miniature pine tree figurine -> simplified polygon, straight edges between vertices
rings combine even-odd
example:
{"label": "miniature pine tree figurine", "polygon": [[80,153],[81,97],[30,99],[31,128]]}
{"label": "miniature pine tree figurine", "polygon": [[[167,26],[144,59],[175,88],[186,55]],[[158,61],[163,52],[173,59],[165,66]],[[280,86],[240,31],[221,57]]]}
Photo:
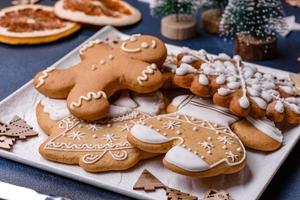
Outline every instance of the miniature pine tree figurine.
{"label": "miniature pine tree figurine", "polygon": [[165,16],[161,22],[161,32],[165,37],[176,40],[180,40],[187,39],[193,37],[196,33],[196,22],[192,15],[192,14],[196,12],[199,6],[199,1],[195,0],[157,0],[152,9],[153,9],[155,15],[160,15]]}
{"label": "miniature pine tree figurine", "polygon": [[160,188],[165,189],[165,185],[160,181],[153,175],[147,170],[145,169],[142,173],[137,181],[133,187],[134,190],[143,190],[147,192],[155,191],[156,189]]}
{"label": "miniature pine tree figurine", "polygon": [[283,27],[283,10],[280,0],[230,0],[224,12],[220,25],[220,29],[223,35],[226,36],[235,37],[235,45],[236,51],[244,60],[262,60],[271,59],[276,56],[276,33],[279,27]]}
{"label": "miniature pine tree figurine", "polygon": [[201,22],[202,29],[208,33],[213,34],[220,34],[220,30],[219,30],[221,18],[224,10],[228,3],[228,0],[205,0],[203,3],[202,7]]}
{"label": "miniature pine tree figurine", "polygon": [[168,188],[167,187],[166,192],[168,198],[166,199],[171,200],[197,200],[198,198],[187,193],[182,192],[178,190],[172,188]]}

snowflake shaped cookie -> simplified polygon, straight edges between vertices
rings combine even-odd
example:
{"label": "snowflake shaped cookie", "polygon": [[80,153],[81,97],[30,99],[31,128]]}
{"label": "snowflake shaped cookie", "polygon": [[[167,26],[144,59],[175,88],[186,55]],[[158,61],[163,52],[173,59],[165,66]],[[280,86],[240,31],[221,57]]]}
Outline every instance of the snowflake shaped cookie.
{"label": "snowflake shaped cookie", "polygon": [[197,52],[186,49],[184,52],[178,55],[178,61],[179,65],[175,73],[174,81],[178,86],[189,89],[195,94],[202,97],[212,96],[215,104],[229,108],[231,112],[239,116],[251,116],[255,118],[260,118],[267,117],[276,122],[280,122],[285,120],[292,124],[300,123],[300,98],[297,93],[293,83],[287,79],[280,79],[271,74],[261,72],[253,65],[244,64],[239,56],[235,56],[232,58],[225,54],[220,54],[217,56],[212,56],[208,54],[203,50]]}

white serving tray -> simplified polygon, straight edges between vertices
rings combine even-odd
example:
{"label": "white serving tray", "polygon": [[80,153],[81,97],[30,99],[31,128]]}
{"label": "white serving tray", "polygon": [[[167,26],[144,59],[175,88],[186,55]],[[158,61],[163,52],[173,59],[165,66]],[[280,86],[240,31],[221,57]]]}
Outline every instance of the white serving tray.
{"label": "white serving tray", "polygon": [[[223,189],[229,192],[234,199],[241,200],[249,200],[258,199],[279,168],[291,151],[297,142],[300,136],[300,126],[292,129],[284,134],[284,144],[281,149],[273,153],[263,153],[252,151],[248,151],[247,165],[244,170],[239,173],[231,175],[223,175],[211,178],[200,179],[179,175],[164,168],[161,162],[161,157],[146,161],[140,162],[136,167],[124,172],[114,172],[95,174],[89,173],[77,166],[73,166],[49,162],[39,155],[38,150],[39,145],[48,138],[39,127],[36,121],[35,112],[35,106],[42,97],[35,89],[30,81],[0,103],[0,121],[7,122],[16,114],[23,118],[38,131],[40,135],[25,142],[17,142],[12,152],[0,151],[0,156],[9,159],[51,172],[60,175],[86,183],[139,199],[166,199],[164,190],[158,189],[156,192],[148,193],[133,190],[132,187],[143,170],[147,169],[162,181],[166,185],[197,196],[201,199],[205,193],[209,188]],[[52,66],[60,68],[71,66],[79,61],[79,46]],[[116,34],[123,38],[129,37],[123,34],[111,27],[105,27],[98,32],[88,40],[99,38],[100,39],[110,34]],[[281,77],[287,77],[289,72],[259,66],[260,70],[269,72]],[[169,51],[176,53],[181,49],[179,47],[168,45]]]}

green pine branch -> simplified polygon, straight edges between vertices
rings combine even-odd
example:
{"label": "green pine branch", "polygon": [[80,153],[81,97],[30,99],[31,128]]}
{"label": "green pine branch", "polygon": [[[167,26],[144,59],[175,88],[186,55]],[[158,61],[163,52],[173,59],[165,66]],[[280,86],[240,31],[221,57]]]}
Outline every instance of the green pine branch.
{"label": "green pine branch", "polygon": [[236,34],[241,33],[249,34],[254,37],[261,38],[265,38],[271,36],[276,36],[276,32],[281,23],[283,23],[281,19],[284,15],[283,9],[280,0],[229,0],[228,5],[224,11],[220,25],[220,29],[223,35],[228,36],[234,37]]}
{"label": "green pine branch", "polygon": [[216,9],[224,10],[226,7],[228,3],[228,0],[205,0],[202,5],[202,8],[203,10]]}
{"label": "green pine branch", "polygon": [[155,15],[164,16],[174,14],[176,15],[177,22],[179,19],[178,15],[183,14],[190,15],[194,13],[198,8],[198,6],[199,2],[195,0],[194,1],[192,0],[160,0],[156,6],[153,9]]}

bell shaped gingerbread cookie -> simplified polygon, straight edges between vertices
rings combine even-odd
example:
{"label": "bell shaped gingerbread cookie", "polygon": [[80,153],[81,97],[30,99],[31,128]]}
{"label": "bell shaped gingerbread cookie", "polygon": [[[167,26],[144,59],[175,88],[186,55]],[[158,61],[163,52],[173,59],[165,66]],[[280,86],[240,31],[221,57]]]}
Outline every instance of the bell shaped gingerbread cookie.
{"label": "bell shaped gingerbread cookie", "polygon": [[49,137],[39,148],[39,152],[45,159],[61,163],[70,164],[77,164],[87,171],[94,172],[114,171],[125,170],[132,167],[141,160],[153,157],[157,154],[144,152],[131,145],[127,140],[126,136],[132,126],[136,124],[142,124],[145,119],[158,114],[164,110],[164,99],[160,92],[141,95],[134,94],[130,97],[128,93],[124,93],[111,105],[108,117],[99,121],[92,123],[85,122],[71,115],[67,109],[65,100],[56,100],[45,98],[38,105],[36,111],[37,120],[40,126]]}
{"label": "bell shaped gingerbread cookie", "polygon": [[38,91],[50,98],[63,99],[67,99],[67,105],[71,113],[75,116],[80,119],[92,121],[103,118],[108,114],[109,106],[108,98],[118,91],[124,89],[128,89],[140,93],[145,93],[154,92],[162,86],[163,82],[162,74],[159,69],[164,62],[167,55],[167,51],[163,42],[157,38],[150,36],[137,34],[131,36],[128,40],[116,43],[113,47],[98,39],[89,42],[80,49],[81,63],[66,69],[56,69],[51,67],[37,74],[34,79],[34,84]]}
{"label": "bell shaped gingerbread cookie", "polygon": [[271,74],[260,72],[255,66],[246,64],[242,62],[240,56],[234,56],[233,60],[227,54],[221,54],[214,56],[208,55],[203,49],[197,52],[185,49],[184,52],[178,55],[178,67],[175,73],[174,80],[175,84],[181,87],[189,89],[196,95],[203,97],[212,96],[215,104],[225,107],[229,107],[231,112],[239,116],[246,116],[250,115],[254,118],[262,118],[266,116],[273,121],[278,122],[286,121],[291,124],[296,124],[300,122],[300,99],[292,82],[287,79],[279,79]]}
{"label": "bell shaped gingerbread cookie", "polygon": [[[166,167],[173,171],[181,174],[190,176],[207,177],[215,176],[221,174],[231,174],[242,170],[246,163],[246,152],[242,143],[236,135],[231,130],[227,123],[222,123],[226,120],[235,120],[237,117],[226,116],[224,119],[217,110],[210,113],[204,113],[201,106],[196,105],[190,110],[186,108],[186,103],[192,100],[187,96],[183,96],[183,100],[179,95],[170,105],[177,104],[179,98],[181,102],[177,112],[150,118],[144,120],[144,125],[138,124],[133,126],[128,136],[128,140],[131,144],[144,151],[154,153],[166,153],[163,162]],[[189,103],[187,105],[194,105]],[[198,117],[202,115],[204,117]]]}

